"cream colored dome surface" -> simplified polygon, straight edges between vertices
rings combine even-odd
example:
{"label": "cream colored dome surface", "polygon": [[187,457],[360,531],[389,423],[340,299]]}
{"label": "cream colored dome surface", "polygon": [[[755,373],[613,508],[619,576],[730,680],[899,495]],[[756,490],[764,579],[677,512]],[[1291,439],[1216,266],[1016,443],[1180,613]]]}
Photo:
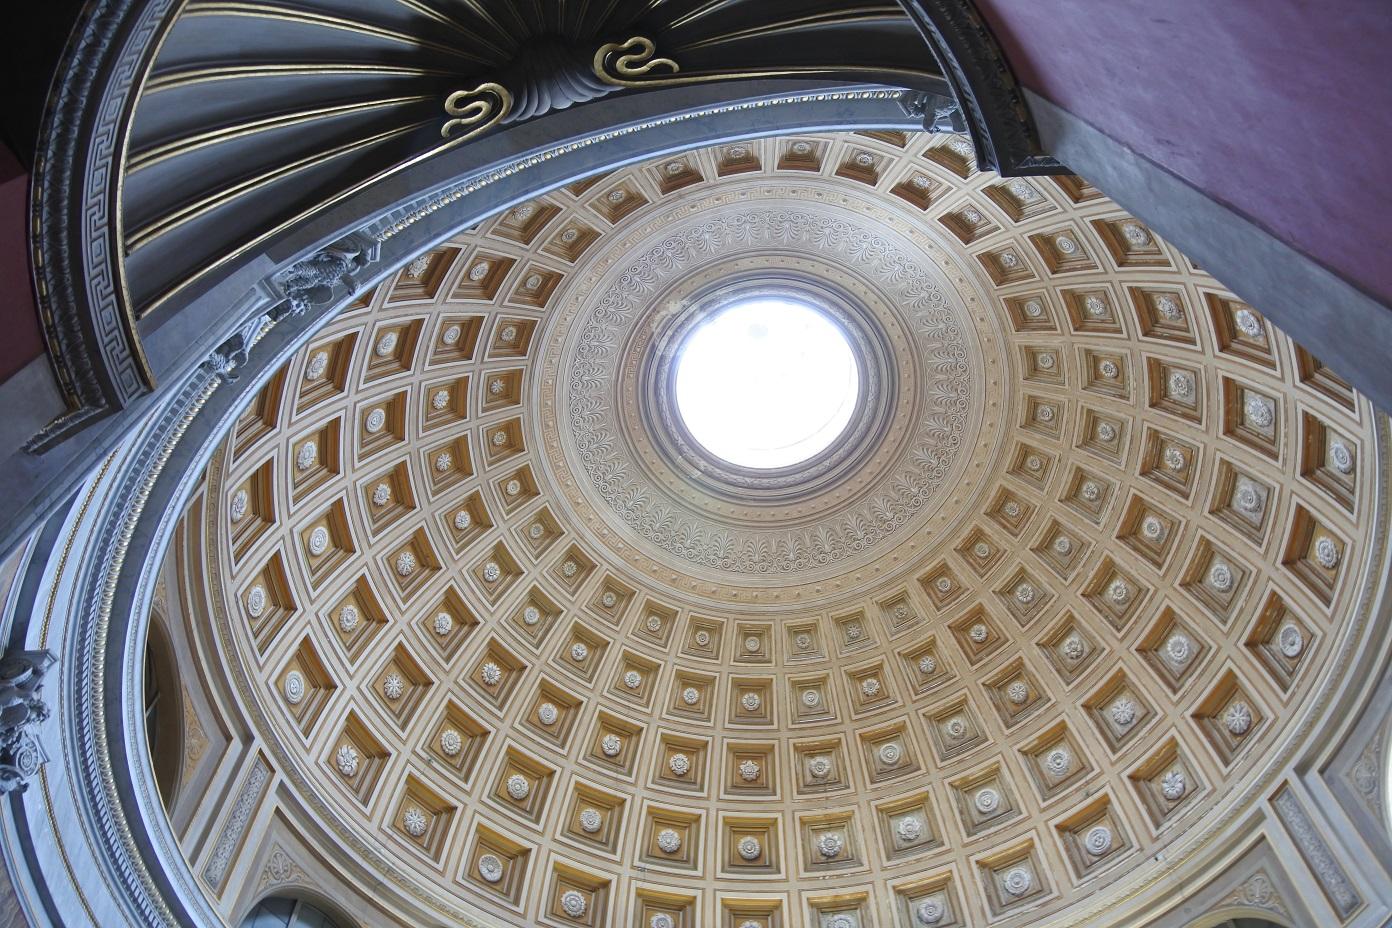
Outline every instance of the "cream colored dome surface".
{"label": "cream colored dome surface", "polygon": [[[1320,691],[1364,621],[1387,526],[1374,476],[1384,434],[1369,404],[1180,254],[1077,178],[1005,180],[977,170],[961,137],[875,133],[769,139],[686,153],[577,183],[494,217],[419,258],[337,317],[267,385],[216,455],[176,547],[204,675],[228,682],[222,711],[278,772],[278,813],[330,866],[410,924],[874,926],[1093,923],[1206,846],[1211,835],[1262,797],[1267,773],[1324,712]],[[845,438],[803,464],[767,473],[725,465],[695,447],[672,415],[672,360],[683,336],[733,293],[797,293],[842,325],[861,365],[861,404]]]}
{"label": "cream colored dome surface", "polygon": [[[912,204],[891,202],[862,183],[782,176],[773,182],[761,173],[675,191],[650,214],[605,236],[557,312],[541,357],[537,389],[542,462],[582,524],[615,556],[658,583],[722,599],[765,602],[816,597],[812,584],[894,557],[889,551],[916,534],[945,532],[963,514],[964,488],[976,484],[1002,433],[1000,415],[983,411],[987,376],[1000,392],[1005,376],[1003,335],[983,296],[982,283],[923,232]],[[846,316],[873,376],[861,431],[842,442],[849,457],[785,476],[778,487],[766,487],[755,475],[705,473],[684,449],[660,450],[675,430],[661,377],[650,373],[672,349],[668,333],[700,309],[702,290],[756,285],[772,280],[815,294]]]}

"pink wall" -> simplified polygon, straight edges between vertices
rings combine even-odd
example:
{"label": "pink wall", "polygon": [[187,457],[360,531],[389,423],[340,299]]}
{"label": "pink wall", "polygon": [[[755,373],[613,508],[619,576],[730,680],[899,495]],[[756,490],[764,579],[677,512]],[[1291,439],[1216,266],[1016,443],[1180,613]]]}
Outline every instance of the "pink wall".
{"label": "pink wall", "polygon": [[[1233,209],[1381,300],[1392,305],[1392,252],[1388,227],[1392,214],[1392,2],[1385,0],[1012,0],[977,0],[1025,85]],[[6,148],[0,148],[0,382],[44,351],[33,305],[26,250],[27,174]]]}
{"label": "pink wall", "polygon": [[6,146],[0,144],[0,383],[45,351],[33,298],[26,232],[28,220],[28,175]]}
{"label": "pink wall", "polygon": [[1392,304],[1392,193],[1392,2],[1385,0],[1010,0],[977,0],[1023,84],[1325,265],[1384,303]]}

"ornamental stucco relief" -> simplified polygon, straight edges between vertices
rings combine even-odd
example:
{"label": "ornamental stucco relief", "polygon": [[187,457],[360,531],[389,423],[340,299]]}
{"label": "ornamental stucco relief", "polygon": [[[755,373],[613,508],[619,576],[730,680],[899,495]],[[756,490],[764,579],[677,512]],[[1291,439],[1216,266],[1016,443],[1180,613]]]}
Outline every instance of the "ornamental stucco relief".
{"label": "ornamental stucco relief", "polygon": [[[932,257],[880,221],[868,205],[829,205],[804,188],[788,186],[765,193],[773,201],[729,209],[730,196],[713,197],[657,221],[660,237],[648,236],[635,258],[633,237],[617,243],[622,262],[612,258],[592,301],[567,307],[578,314],[572,326],[559,328],[551,346],[550,368],[564,372],[556,387],[558,438],[583,493],[606,520],[619,524],[640,549],[723,574],[762,576],[790,575],[872,556],[922,522],[921,517],[943,499],[973,439],[981,400],[981,371],[973,369],[973,322]],[[806,256],[844,268],[846,274],[871,282],[880,302],[902,316],[910,341],[895,348],[915,357],[911,421],[901,424],[904,436],[884,453],[894,459],[852,504],[832,506],[790,525],[760,527],[749,519],[723,518],[669,490],[636,451],[617,390],[627,367],[638,365],[629,342],[649,314],[668,312],[666,287],[674,279],[687,278],[734,255],[766,254],[782,259]]]}

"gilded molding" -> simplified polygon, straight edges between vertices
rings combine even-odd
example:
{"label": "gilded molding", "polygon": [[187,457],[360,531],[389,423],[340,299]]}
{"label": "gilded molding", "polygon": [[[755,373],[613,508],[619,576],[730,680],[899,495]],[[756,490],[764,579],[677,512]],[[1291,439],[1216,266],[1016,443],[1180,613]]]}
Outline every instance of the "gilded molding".
{"label": "gilded molding", "polygon": [[[909,22],[896,8],[870,4],[819,10],[777,21],[763,21],[756,5],[721,12],[734,16],[731,29],[688,40],[683,30],[712,10],[689,11],[636,33],[637,24],[588,10],[565,47],[554,49],[543,69],[519,58],[496,11],[477,3],[451,15],[419,2],[406,6],[432,23],[427,35],[346,10],[304,11],[276,2],[201,0],[180,8],[169,0],[107,0],[95,6],[74,35],[43,137],[52,140],[35,178],[35,269],[46,340],[70,411],[34,436],[28,447],[36,453],[154,388],[154,375],[143,355],[136,323],[185,287],[309,216],[419,161],[520,118],[528,118],[615,90],[772,77],[860,79],[918,87],[941,87],[944,77],[909,60],[781,67],[774,53],[760,66],[725,69],[706,60],[720,43],[764,40],[775,52],[779,42],[869,23],[910,32]],[[432,120],[419,118],[417,103],[433,98],[409,93],[350,103],[308,100],[290,113],[191,130],[189,136],[132,153],[128,165],[121,162],[130,107],[154,105],[160,96],[197,82],[287,74],[438,78],[440,72],[352,61],[201,68],[162,74],[145,86],[147,58],[179,16],[286,25],[398,46],[422,48],[466,62],[465,73],[485,82],[447,97],[440,132],[446,142],[402,160],[399,145]],[[258,134],[354,115],[375,128],[336,148],[301,148],[254,177],[210,177],[207,188],[167,204],[120,202],[140,185],[125,185],[126,176]],[[246,233],[187,269],[153,257],[127,282],[126,250],[134,257],[147,246],[225,214],[261,191],[286,183],[332,158],[368,162],[378,152],[391,153],[392,163],[369,164],[359,179],[347,178],[343,190],[306,209],[294,204],[263,234]],[[929,42],[951,47],[958,95],[977,77],[990,83],[987,90],[963,98],[963,108],[982,123],[995,111],[979,102],[998,92],[1023,106],[981,22],[944,5],[908,4],[911,13],[940,25],[924,32]],[[92,152],[79,151],[66,122],[98,108]],[[934,106],[926,116],[941,128],[952,106]],[[985,63],[963,68],[964,49],[986,53]],[[984,166],[1007,145],[998,141],[982,146]],[[81,175],[84,188],[80,205],[64,178]],[[1039,158],[1018,163],[1029,169],[1054,169]],[[614,32],[631,36],[624,41],[599,41]],[[843,53],[834,43],[828,46],[829,62]],[[374,121],[396,112],[385,129]]]}
{"label": "gilded molding", "polygon": [[621,137],[673,124],[727,113],[762,109],[766,107],[840,101],[879,101],[908,99],[916,95],[907,91],[885,90],[859,90],[787,95],[720,106],[653,119],[592,135],[578,141],[552,147],[479,174],[399,208],[383,219],[370,223],[361,230],[381,242],[386,242],[426,217],[475,192],[554,159]]}

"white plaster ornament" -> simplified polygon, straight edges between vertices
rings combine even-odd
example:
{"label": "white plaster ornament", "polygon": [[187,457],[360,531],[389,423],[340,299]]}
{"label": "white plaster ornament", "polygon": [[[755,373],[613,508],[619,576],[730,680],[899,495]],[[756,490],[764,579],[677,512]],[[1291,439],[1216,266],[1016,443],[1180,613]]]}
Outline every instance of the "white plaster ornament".
{"label": "white plaster ornament", "polygon": [[563,912],[572,919],[582,918],[587,909],[587,902],[585,896],[577,890],[567,890],[561,895],[560,904]]}
{"label": "white plaster ornament", "polygon": [[830,859],[839,855],[844,846],[844,839],[837,832],[825,832],[817,839],[816,846],[819,853],[823,858]]}
{"label": "white plaster ornament", "polygon": [[1017,867],[1008,871],[1003,877],[1002,886],[1007,895],[1018,898],[1027,894],[1033,886],[1033,878],[1030,872],[1022,867]]}
{"label": "white plaster ornament", "polygon": [[428,821],[424,812],[416,807],[409,807],[403,814],[403,827],[410,836],[419,838],[425,835],[428,825]]}

